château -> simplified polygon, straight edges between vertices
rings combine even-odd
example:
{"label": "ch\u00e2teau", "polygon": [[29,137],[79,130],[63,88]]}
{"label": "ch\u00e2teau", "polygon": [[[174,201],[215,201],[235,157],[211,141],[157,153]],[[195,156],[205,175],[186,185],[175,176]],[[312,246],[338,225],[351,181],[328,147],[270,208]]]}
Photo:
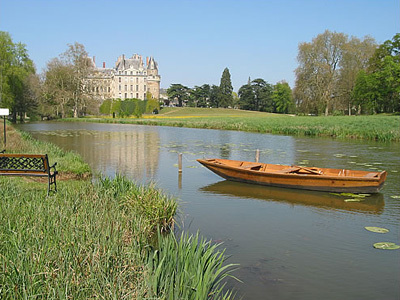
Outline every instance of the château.
{"label": "ch\u00e2teau", "polygon": [[161,77],[158,73],[158,65],[153,57],[146,57],[146,66],[143,62],[142,56],[138,54],[134,54],[131,58],[127,58],[123,55],[119,56],[116,62],[115,67],[111,68],[106,68],[105,61],[100,69],[96,64],[95,57],[89,59],[93,71],[91,73],[89,77],[90,85],[93,86],[93,96],[97,97],[99,100],[112,99],[125,99],[134,98],[143,100],[147,99],[147,93],[151,94],[152,98],[159,99],[160,95],[160,81]]}

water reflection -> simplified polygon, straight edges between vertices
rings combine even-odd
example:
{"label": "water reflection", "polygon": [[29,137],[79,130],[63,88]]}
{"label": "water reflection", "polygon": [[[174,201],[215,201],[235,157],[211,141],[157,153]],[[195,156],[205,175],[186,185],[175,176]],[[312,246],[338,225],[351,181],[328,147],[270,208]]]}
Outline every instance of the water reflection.
{"label": "water reflection", "polygon": [[160,138],[157,131],[110,131],[74,130],[55,130],[57,131],[41,132],[41,137],[45,136],[46,140],[51,141],[69,150],[78,151],[91,166],[96,166],[95,170],[113,177],[116,173],[122,174],[140,180],[154,177],[157,171],[159,162],[159,150]]}
{"label": "water reflection", "polygon": [[344,201],[347,197],[339,196],[328,193],[322,192],[305,191],[290,189],[271,187],[262,186],[224,180],[201,188],[198,190],[208,193],[233,196],[233,197],[244,198],[253,198],[268,201],[285,202],[294,205],[301,205],[317,207],[327,209],[335,209],[351,211],[357,211],[375,214],[382,214],[384,207],[384,200],[382,194],[375,194],[365,198],[365,200],[357,202],[348,202]]}

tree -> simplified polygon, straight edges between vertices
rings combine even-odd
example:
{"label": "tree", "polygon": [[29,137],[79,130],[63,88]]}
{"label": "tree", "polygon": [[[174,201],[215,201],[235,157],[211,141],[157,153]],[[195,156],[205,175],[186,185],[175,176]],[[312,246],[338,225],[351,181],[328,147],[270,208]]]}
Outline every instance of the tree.
{"label": "tree", "polygon": [[293,111],[294,109],[294,104],[293,100],[292,91],[288,83],[284,81],[277,83],[274,87],[272,97],[273,100],[276,108],[276,112],[280,113],[284,113],[286,114]]}
{"label": "tree", "polygon": [[145,112],[147,113],[151,113],[158,112],[160,109],[160,104],[158,100],[152,97],[152,94],[149,92],[147,92],[146,95],[146,99],[147,99]]}
{"label": "tree", "polygon": [[88,80],[89,74],[93,73],[93,66],[83,45],[78,43],[72,45],[68,45],[68,49],[57,58],[55,58],[48,63],[45,75],[45,98],[48,105],[56,105],[56,111],[52,113],[56,115],[60,113],[61,117],[65,117],[71,109],[73,117],[78,117],[85,114],[93,99],[91,96],[93,88],[89,83],[93,81]]}
{"label": "tree", "polygon": [[370,37],[366,37],[363,41],[353,36],[343,47],[343,53],[340,65],[339,78],[337,83],[336,92],[337,99],[335,108],[345,111],[347,110],[348,114],[351,115],[354,108],[354,99],[352,95],[358,73],[362,70],[366,70],[370,59],[376,50],[376,44],[374,39]]}
{"label": "tree", "polygon": [[82,112],[85,112],[88,106],[88,102],[92,100],[90,96],[93,89],[94,88],[88,85],[89,81],[86,79],[90,76],[88,75],[93,71],[93,67],[90,62],[88,58],[88,54],[85,49],[84,45],[75,42],[73,45],[69,44],[66,52],[61,55],[66,65],[71,67],[73,72],[73,78],[72,76],[73,84],[73,113],[74,117],[79,117]]}
{"label": "tree", "polygon": [[400,112],[400,34],[396,34],[392,40],[385,41],[375,52],[373,56],[369,61],[367,71],[359,72],[353,94],[354,98],[361,108],[367,109],[367,111],[375,113],[384,112],[390,113],[395,112]]}
{"label": "tree", "polygon": [[30,76],[35,73],[35,71],[33,63],[29,56],[25,45],[21,43],[13,43],[10,35],[6,32],[0,31],[0,105],[10,109],[13,122],[16,122],[18,115],[22,121],[26,112],[33,112],[35,105],[29,102],[33,100],[36,102],[32,97],[26,97],[27,95],[34,96],[33,88],[28,85],[33,82]]}
{"label": "tree", "polygon": [[335,84],[339,75],[339,67],[343,52],[343,46],[347,40],[347,36],[342,33],[331,32],[327,30],[322,34],[318,35],[311,43],[300,43],[298,56],[299,66],[295,71],[296,75],[296,93],[299,98],[314,104],[319,112],[323,109],[327,116],[335,96]]}
{"label": "tree", "polygon": [[74,76],[74,71],[71,65],[66,64],[58,58],[53,59],[47,63],[45,74],[45,78],[43,90],[43,94],[42,109],[41,108],[42,115],[47,115],[53,117],[61,116],[61,118],[65,118],[68,112],[73,109],[74,89],[75,89]]}
{"label": "tree", "polygon": [[191,95],[192,101],[195,107],[207,107],[208,105],[208,101],[210,97],[210,92],[211,90],[210,85],[206,84],[201,85],[203,86],[195,86],[192,90]]}
{"label": "tree", "polygon": [[300,43],[299,48],[298,58],[299,66],[295,71],[296,75],[296,85],[294,91],[294,95],[298,106],[298,110],[307,113],[312,113],[328,115],[331,111],[347,111],[350,115],[354,105],[353,90],[356,80],[357,74],[362,70],[366,69],[367,63],[374,52],[376,47],[375,41],[370,37],[365,37],[362,41],[354,36],[349,39],[346,34],[327,31],[319,35],[309,43]]}
{"label": "tree", "polygon": [[184,100],[188,100],[189,96],[189,88],[180,84],[172,84],[167,90],[168,99],[173,100],[175,99],[178,100],[178,105],[181,107],[183,103]]}
{"label": "tree", "polygon": [[272,98],[272,86],[262,79],[258,78],[248,83],[240,88],[238,92],[239,98],[240,96],[239,102],[242,109],[258,111],[275,112],[275,105]]}
{"label": "tree", "polygon": [[221,96],[220,87],[215,85],[212,85],[210,89],[210,97],[209,99],[210,107],[214,107],[216,108],[220,107],[220,102]]}
{"label": "tree", "polygon": [[230,73],[228,68],[225,68],[222,74],[222,75],[219,88],[220,88],[220,96],[219,107],[232,107],[233,105],[233,96],[232,94],[233,90]]}

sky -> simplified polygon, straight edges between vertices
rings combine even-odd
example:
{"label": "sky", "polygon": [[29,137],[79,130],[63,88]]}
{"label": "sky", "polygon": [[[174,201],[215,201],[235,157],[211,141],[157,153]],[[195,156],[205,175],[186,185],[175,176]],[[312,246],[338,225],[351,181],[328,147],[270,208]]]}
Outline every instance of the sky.
{"label": "sky", "polygon": [[167,88],[175,82],[189,87],[211,84],[219,85],[223,70],[228,67],[235,92],[250,79],[261,78],[271,84],[284,80],[294,87],[295,77],[294,71],[297,67],[298,44],[310,41],[326,30],[344,33],[361,39],[371,35],[379,45],[400,32],[400,0],[214,0],[59,0],[0,0],[0,31],[7,31],[14,41],[25,44],[30,57],[35,64],[38,73],[43,72],[47,63],[67,50],[68,45],[77,42],[84,45],[90,56],[95,56],[97,66],[113,67],[118,57],[124,53],[128,58],[137,53],[144,57],[153,56],[158,64],[162,88]]}

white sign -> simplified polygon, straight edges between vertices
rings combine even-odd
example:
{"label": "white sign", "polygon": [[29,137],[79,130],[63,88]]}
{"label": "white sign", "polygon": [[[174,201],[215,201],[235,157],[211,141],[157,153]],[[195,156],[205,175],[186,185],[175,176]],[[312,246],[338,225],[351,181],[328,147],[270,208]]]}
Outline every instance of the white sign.
{"label": "white sign", "polygon": [[0,109],[0,116],[8,116],[9,114],[9,109],[1,108]]}

